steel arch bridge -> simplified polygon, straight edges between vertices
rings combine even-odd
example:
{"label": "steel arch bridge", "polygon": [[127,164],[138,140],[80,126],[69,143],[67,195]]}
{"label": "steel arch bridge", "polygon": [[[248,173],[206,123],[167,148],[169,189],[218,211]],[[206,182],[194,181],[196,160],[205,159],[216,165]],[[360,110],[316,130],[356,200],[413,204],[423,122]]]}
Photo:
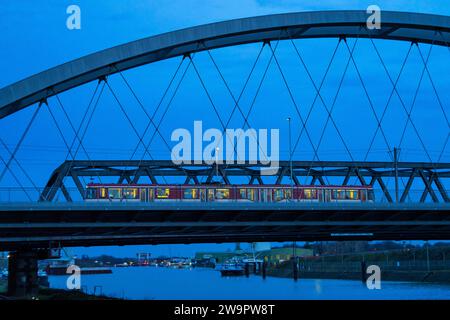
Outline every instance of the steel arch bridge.
{"label": "steel arch bridge", "polygon": [[[450,215],[449,198],[445,184],[450,176],[450,163],[389,162],[295,161],[292,170],[287,162],[281,164],[280,179],[289,175],[291,169],[295,180],[299,176],[310,177],[313,183],[327,184],[324,180],[327,176],[342,177],[345,185],[351,177],[357,178],[361,184],[379,185],[388,202],[393,202],[394,197],[385,186],[384,177],[407,177],[408,181],[399,199],[403,203],[415,178],[424,182],[418,202],[424,202],[428,195],[436,204],[403,204],[350,208],[323,207],[315,217],[311,206],[294,209],[283,204],[278,207],[252,207],[190,208],[181,206],[157,208],[161,215],[155,215],[152,208],[116,205],[86,205],[68,204],[52,206],[45,202],[54,200],[56,193],[59,189],[70,203],[71,199],[62,180],[72,177],[83,199],[84,190],[78,177],[83,176],[115,177],[120,181],[136,182],[145,174],[153,181],[158,176],[184,176],[187,182],[197,183],[199,176],[211,177],[214,167],[197,168],[176,166],[166,161],[125,161],[77,160],[73,157],[55,170],[39,196],[41,204],[8,204],[0,207],[0,216],[5,217],[0,223],[0,241],[9,249],[23,246],[66,245],[196,242],[211,241],[215,238],[219,241],[284,240],[309,240],[332,239],[337,234],[343,235],[340,239],[354,238],[373,239],[450,239],[449,219]],[[0,120],[34,104],[38,107],[15,148],[9,151],[10,156],[0,176],[0,180],[13,161],[41,105],[47,105],[47,99],[83,84],[95,81],[108,85],[107,77],[136,67],[175,57],[192,60],[192,55],[197,52],[238,45],[261,42],[271,48],[271,41],[319,38],[337,38],[346,43],[347,38],[383,39],[428,44],[450,48],[450,17],[417,13],[383,12],[381,29],[369,30],[366,25],[368,14],[364,11],[326,11],[283,14],[233,20],[190,28],[154,36],[101,51],[66,63],[0,89]],[[254,167],[244,166],[217,168],[224,180],[232,176],[250,176],[250,182],[264,183]],[[73,130],[82,148],[82,140],[71,123]],[[214,216],[207,212],[211,209],[221,213]],[[70,154],[73,145],[66,144]],[[150,118],[156,132],[158,128]],[[107,215],[98,214],[109,210]],[[254,216],[259,211],[264,214]]]}
{"label": "steel arch bridge", "polygon": [[48,98],[56,94],[88,82],[135,67],[178,56],[185,56],[200,51],[257,42],[269,42],[274,40],[318,38],[345,38],[356,37],[378,39],[400,40],[423,43],[429,43],[448,47],[450,42],[450,17],[435,15],[384,11],[381,29],[368,30],[367,25],[368,14],[364,11],[321,11],[271,15],[225,21],[181,30],[150,37],[101,51],[64,64],[37,74],[0,90],[0,119],[37,102],[43,102]]}

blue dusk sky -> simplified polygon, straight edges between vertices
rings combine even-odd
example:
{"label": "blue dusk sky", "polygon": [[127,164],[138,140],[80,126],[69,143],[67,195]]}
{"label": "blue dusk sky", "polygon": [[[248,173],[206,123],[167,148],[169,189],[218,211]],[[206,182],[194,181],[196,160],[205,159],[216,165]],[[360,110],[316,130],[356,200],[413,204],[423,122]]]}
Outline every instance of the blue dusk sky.
{"label": "blue dusk sky", "polygon": [[[404,0],[370,1],[354,0],[286,1],[254,0],[207,1],[179,0],[162,1],[150,0],[2,0],[0,4],[0,28],[2,36],[0,55],[1,88],[41,71],[97,51],[153,35],[202,24],[238,18],[280,13],[321,10],[365,9],[375,3],[383,10],[402,11],[450,15],[450,2],[441,0],[423,1]],[[421,44],[411,50],[398,83],[398,91],[407,107],[414,106],[411,117],[420,135],[420,140],[407,118],[395,93],[389,104],[382,124],[385,137],[379,132],[373,140],[373,145],[366,156],[368,145],[377,129],[377,121],[370,106],[371,102],[378,117],[386,106],[392,87],[370,41],[349,39],[348,46],[355,46],[354,57],[357,68],[350,64],[335,104],[333,117],[355,160],[390,160],[389,148],[401,147],[401,160],[450,162],[450,146],[445,145],[449,130],[439,100],[449,116],[450,90],[448,79],[450,72],[450,51],[446,48]],[[319,145],[320,160],[349,160],[349,155],[335,128],[330,124],[324,129],[327,115],[320,100],[313,104],[315,93],[313,85],[295,52],[299,51],[316,83],[320,81],[337,45],[337,52],[321,93],[328,107],[332,103],[349,54],[346,46],[334,39],[299,40],[279,42],[276,54],[303,118],[313,106],[307,129],[315,146]],[[110,92],[106,88],[83,143],[91,159],[129,159],[139,140]],[[37,185],[42,188],[54,169],[66,159],[67,149],[47,109],[42,108],[16,157]],[[293,117],[292,133],[295,142],[302,128],[277,66],[271,63],[248,122],[255,128],[280,129],[280,159],[288,159],[287,117]],[[161,132],[169,143],[171,132],[177,128],[192,129],[194,120],[202,120],[205,128],[220,128],[220,123],[194,71],[190,67],[166,115],[160,110],[154,119],[162,119]],[[181,58],[177,57],[123,72],[146,108],[153,113]],[[260,43],[215,50],[211,53],[233,92],[237,97],[261,47]],[[92,248],[75,248],[68,250],[73,254],[133,256],[138,251],[148,251],[155,255],[191,255],[198,250],[219,250],[233,248],[235,244],[200,244],[188,245]],[[207,53],[195,54],[194,60],[223,118],[227,119],[234,104]],[[58,95],[76,128],[79,124],[97,83],[90,83]],[[139,132],[143,132],[147,123],[142,111],[121,78],[116,75],[109,78],[109,83],[127,110],[127,114]],[[397,77],[410,46],[408,42],[374,40],[393,79]],[[16,144],[36,106],[32,106],[0,121],[0,135],[10,148]],[[241,101],[243,111],[248,110],[271,53],[266,46]],[[67,140],[72,142],[73,134],[55,98],[49,98],[49,104]],[[67,30],[67,7],[73,3],[81,7],[81,30]],[[294,159],[310,161],[313,157],[311,144],[303,134],[293,154]],[[160,137],[156,137],[149,148],[155,159],[168,159],[170,154]],[[18,188],[17,184],[8,172],[0,183],[0,188]],[[31,187],[31,183],[14,162],[12,167],[23,185]],[[242,128],[243,118],[236,112],[230,120],[229,128]],[[429,54],[428,67],[433,83],[426,73],[420,82],[423,65],[421,57]],[[358,69],[370,96],[370,103],[358,77]],[[8,152],[0,144],[0,157],[8,159]],[[133,160],[142,158],[144,149],[140,146]],[[84,152],[80,151],[76,158],[86,159]],[[147,142],[151,136],[151,131],[143,137]],[[0,191],[1,197],[7,196],[7,191]],[[424,151],[421,141],[427,146]],[[69,189],[74,186],[68,181]]]}

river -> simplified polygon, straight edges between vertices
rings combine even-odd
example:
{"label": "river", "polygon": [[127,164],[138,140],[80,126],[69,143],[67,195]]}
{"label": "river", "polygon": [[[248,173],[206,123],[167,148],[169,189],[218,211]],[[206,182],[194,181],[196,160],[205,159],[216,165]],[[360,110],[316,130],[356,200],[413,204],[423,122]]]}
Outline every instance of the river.
{"label": "river", "polygon": [[[264,279],[260,276],[256,275],[237,277],[221,277],[220,273],[211,269],[196,268],[192,269],[181,269],[146,267],[132,267],[128,268],[113,268],[113,274],[85,275],[81,277],[81,286],[85,292],[91,293],[95,290],[109,296],[128,299],[178,299],[182,300],[191,299],[195,300],[222,299],[266,299],[270,300],[283,299],[304,299],[386,299],[390,300],[407,299],[450,299],[450,285],[399,282],[381,281],[381,290],[370,290],[359,281],[339,280],[299,279],[296,283],[293,279],[268,277]],[[50,288],[66,288],[67,276],[49,276]]]}

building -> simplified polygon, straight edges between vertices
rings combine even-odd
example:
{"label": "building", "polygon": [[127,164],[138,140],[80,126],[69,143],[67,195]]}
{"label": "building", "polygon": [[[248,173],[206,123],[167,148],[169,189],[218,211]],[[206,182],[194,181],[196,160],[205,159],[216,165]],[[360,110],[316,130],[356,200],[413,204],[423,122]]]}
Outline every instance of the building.
{"label": "building", "polygon": [[[260,259],[265,259],[270,263],[277,263],[292,259],[293,253],[293,247],[276,247],[268,250],[263,250],[255,252],[255,256]],[[214,259],[218,263],[222,263],[231,258],[235,256],[244,257],[252,257],[254,253],[250,252],[244,252],[240,253],[236,252],[199,252],[194,255],[196,260]],[[313,249],[296,248],[295,251],[296,256],[298,257],[313,256]]]}

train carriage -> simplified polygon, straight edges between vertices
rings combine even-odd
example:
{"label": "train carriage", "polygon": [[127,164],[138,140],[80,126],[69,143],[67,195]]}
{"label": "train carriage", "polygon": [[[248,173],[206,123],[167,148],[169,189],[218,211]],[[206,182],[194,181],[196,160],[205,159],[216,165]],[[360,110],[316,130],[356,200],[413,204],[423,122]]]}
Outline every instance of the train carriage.
{"label": "train carriage", "polygon": [[172,185],[136,184],[132,185],[118,184],[94,184],[92,183],[87,185],[85,201],[154,202],[171,202],[175,201],[190,202],[264,202],[274,203],[286,201],[307,202],[374,202],[374,196],[373,188],[370,186],[309,186],[305,185],[301,186],[281,185],[220,185],[216,184],[200,185]]}

